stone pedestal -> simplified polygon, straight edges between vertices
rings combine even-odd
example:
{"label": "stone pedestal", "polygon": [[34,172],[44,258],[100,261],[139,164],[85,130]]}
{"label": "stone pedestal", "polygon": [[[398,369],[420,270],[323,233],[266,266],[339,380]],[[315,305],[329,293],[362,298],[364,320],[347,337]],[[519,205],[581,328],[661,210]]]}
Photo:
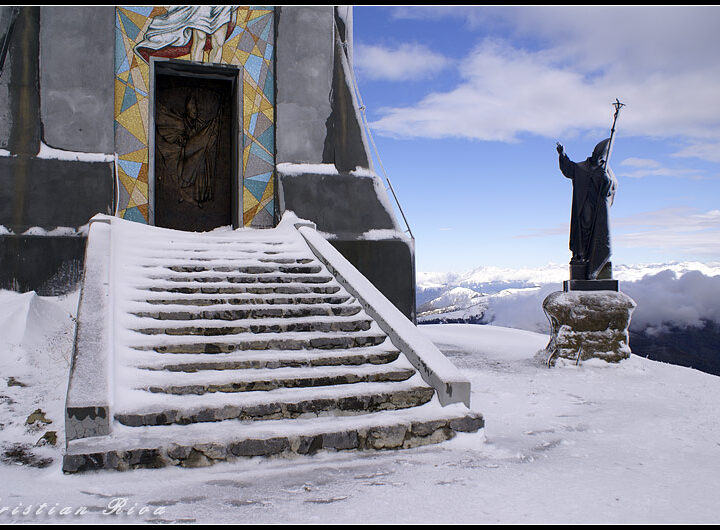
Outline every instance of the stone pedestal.
{"label": "stone pedestal", "polygon": [[595,279],[588,279],[588,266],[586,262],[581,262],[571,261],[569,266],[570,272],[570,279],[563,282],[563,291],[619,291],[619,285],[617,280],[612,279],[612,265],[610,261],[606,263]]}
{"label": "stone pedestal", "polygon": [[593,358],[603,359],[608,362],[618,362],[629,357],[631,352],[629,345],[628,329],[631,316],[636,304],[632,299],[623,293],[610,290],[594,291],[572,291],[553,292],[543,301],[543,308],[551,324],[551,339],[545,350],[545,357],[550,365],[554,365],[557,359],[567,359],[577,363]]}
{"label": "stone pedestal", "polygon": [[565,292],[574,291],[619,291],[619,285],[617,280],[610,279],[600,280],[571,280],[563,281],[563,289]]}

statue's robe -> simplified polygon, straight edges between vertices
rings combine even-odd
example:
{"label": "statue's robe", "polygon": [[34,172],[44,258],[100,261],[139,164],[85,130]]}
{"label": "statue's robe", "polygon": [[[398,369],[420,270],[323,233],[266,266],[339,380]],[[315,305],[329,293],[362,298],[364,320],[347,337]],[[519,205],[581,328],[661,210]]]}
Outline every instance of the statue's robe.
{"label": "statue's robe", "polygon": [[564,176],[573,181],[572,209],[569,246],[572,253],[572,262],[587,264],[587,279],[597,279],[598,275],[609,260],[611,252],[608,211],[615,193],[615,180],[610,170],[595,164],[592,157],[583,162],[574,163],[563,152],[559,157],[560,169]]}

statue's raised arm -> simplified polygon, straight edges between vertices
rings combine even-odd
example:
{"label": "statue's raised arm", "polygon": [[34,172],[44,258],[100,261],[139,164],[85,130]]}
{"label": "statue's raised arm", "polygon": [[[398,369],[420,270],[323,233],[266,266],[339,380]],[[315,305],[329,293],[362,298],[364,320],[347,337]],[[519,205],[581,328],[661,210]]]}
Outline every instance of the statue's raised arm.
{"label": "statue's raised arm", "polygon": [[571,161],[568,157],[564,151],[564,147],[558,141],[556,144],[556,149],[558,153],[559,159],[559,167],[562,173],[566,178],[573,179],[575,178],[576,166],[575,162]]}

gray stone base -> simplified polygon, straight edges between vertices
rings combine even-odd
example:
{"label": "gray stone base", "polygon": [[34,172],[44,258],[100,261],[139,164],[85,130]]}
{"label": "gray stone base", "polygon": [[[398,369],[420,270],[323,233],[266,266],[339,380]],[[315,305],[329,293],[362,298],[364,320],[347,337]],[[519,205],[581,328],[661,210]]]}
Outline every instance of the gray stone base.
{"label": "gray stone base", "polygon": [[618,362],[629,357],[631,352],[629,345],[628,331],[631,315],[637,304],[624,293],[612,291],[571,291],[569,292],[553,292],[543,301],[543,308],[551,324],[551,339],[543,354],[549,365],[553,365],[557,359],[566,359],[578,362],[594,358],[602,359],[608,362]]}

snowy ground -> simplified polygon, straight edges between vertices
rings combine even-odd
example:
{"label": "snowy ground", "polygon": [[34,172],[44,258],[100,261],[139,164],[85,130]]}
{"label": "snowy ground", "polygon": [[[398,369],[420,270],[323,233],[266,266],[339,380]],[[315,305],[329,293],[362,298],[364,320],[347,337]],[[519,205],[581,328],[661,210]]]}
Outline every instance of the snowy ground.
{"label": "snowy ground", "polygon": [[[548,342],[545,335],[495,326],[443,325],[420,327],[473,383],[472,407],[484,413],[487,425],[483,433],[463,435],[443,444],[404,451],[324,454],[288,459],[255,459],[197,469],[169,469],[63,475],[60,468],[63,436],[62,414],[77,294],[63,298],[47,298],[0,291],[0,523],[120,523],[145,521],[215,523],[720,523],[717,493],[720,489],[720,378],[677,366],[667,365],[635,357],[614,366],[592,363],[548,369],[535,363],[532,356]],[[28,427],[24,421],[39,407],[52,423]],[[57,431],[59,446],[33,446],[47,431]]]}

